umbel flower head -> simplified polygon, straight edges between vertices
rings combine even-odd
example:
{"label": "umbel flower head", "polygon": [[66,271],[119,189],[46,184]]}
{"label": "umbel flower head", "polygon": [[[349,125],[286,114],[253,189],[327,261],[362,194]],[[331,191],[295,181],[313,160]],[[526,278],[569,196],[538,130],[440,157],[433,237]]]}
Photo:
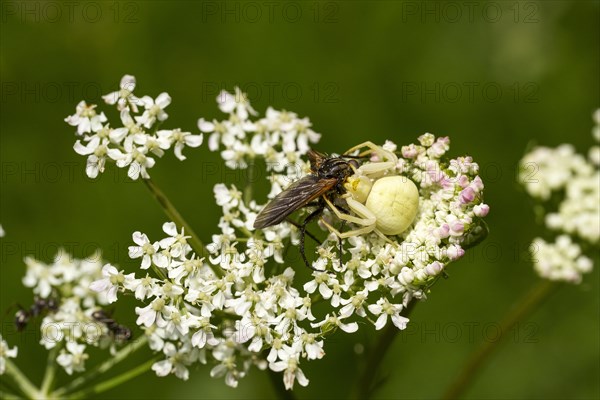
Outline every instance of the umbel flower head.
{"label": "umbel flower head", "polygon": [[77,140],[73,148],[78,154],[87,156],[86,174],[91,178],[95,178],[104,171],[107,160],[113,162],[120,168],[128,168],[128,176],[132,179],[149,178],[148,170],[154,166],[156,157],[162,157],[165,151],[173,147],[175,155],[179,160],[185,160],[182,150],[186,147],[199,147],[203,140],[203,134],[194,135],[189,132],[183,132],[180,128],[159,130],[159,126],[169,117],[165,109],[172,101],[167,93],[160,93],[155,100],[149,96],[137,97],[132,94],[137,84],[134,76],[126,75],[121,79],[120,90],[102,96],[108,105],[115,105],[120,114],[119,128],[112,128],[105,114],[96,112],[96,105],[82,101],[77,105],[75,114],[64,119],[68,124],[77,127]]}
{"label": "umbel flower head", "polygon": [[27,271],[23,279],[23,285],[32,289],[35,296],[33,305],[28,309],[21,309],[18,330],[26,329],[30,318],[43,316],[40,326],[41,336],[40,344],[47,349],[60,348],[56,361],[69,374],[85,371],[85,362],[88,358],[86,350],[89,346],[105,348],[109,347],[113,353],[121,340],[96,315],[103,312],[101,308],[109,303],[111,294],[110,289],[100,292],[92,290],[92,282],[102,280],[104,270],[114,268],[107,264],[103,267],[100,253],[96,253],[85,259],[76,259],[61,248],[52,263],[47,264],[30,257],[25,258]]}
{"label": "umbel flower head", "polygon": [[[584,249],[590,247],[596,250],[600,241],[600,148],[597,144],[590,147],[587,157],[576,152],[572,144],[562,144],[556,148],[537,147],[523,157],[520,163],[520,181],[529,195],[540,203],[538,209],[543,211],[544,225],[550,233],[558,235],[553,243],[539,237],[535,238],[530,247],[534,262],[534,267],[540,276],[548,279],[579,283],[583,274],[592,271],[593,261],[584,254]],[[593,130],[593,137],[600,142],[600,109],[594,113],[595,126]]]}
{"label": "umbel flower head", "polygon": [[[164,355],[164,359],[154,364],[153,369],[158,376],[173,374],[182,379],[189,378],[188,367],[198,362],[212,365],[210,376],[224,378],[227,385],[235,387],[253,365],[282,373],[286,388],[291,389],[296,381],[305,387],[310,381],[301,368],[303,362],[323,358],[326,338],[338,330],[352,334],[367,323],[379,330],[388,324],[404,330],[410,320],[401,314],[412,299],[424,299],[433,284],[451,262],[462,258],[466,249],[485,237],[486,229],[483,219],[490,209],[483,201],[483,183],[478,174],[478,165],[468,156],[451,159],[446,156],[451,141],[428,133],[419,137],[417,143],[402,145],[389,141],[379,147],[394,155],[396,162],[381,174],[399,175],[414,182],[419,199],[413,221],[399,234],[385,236],[375,230],[341,239],[341,258],[338,238],[326,226],[342,226],[333,212],[327,209],[316,229],[322,242],[308,255],[315,270],[307,281],[299,281],[285,256],[299,244],[300,236],[296,225],[285,222],[263,229],[254,229],[254,221],[268,199],[256,199],[229,183],[219,183],[214,188],[215,201],[222,209],[222,216],[210,243],[206,247],[209,257],[200,259],[188,242],[189,234],[172,222],[163,224],[164,238],[152,238],[141,232],[133,233],[129,256],[139,261],[140,271],[127,275],[112,266],[104,267],[101,276],[91,285],[111,302],[118,301],[118,293],[129,292],[144,304],[136,308],[137,322],[148,337],[151,349]],[[209,136],[209,150],[219,151],[227,167],[239,169],[261,165],[256,159],[264,159],[270,187],[268,198],[273,198],[292,183],[312,172],[305,155],[321,136],[312,130],[310,121],[291,112],[268,109],[265,117],[259,119],[243,93],[237,89],[235,94],[224,92],[218,95],[219,107],[228,115],[221,121],[200,119],[197,126]],[[375,153],[362,159],[361,166],[382,162]],[[324,313],[313,308],[319,302],[327,304]],[[301,220],[308,211],[301,210],[293,217]]]}

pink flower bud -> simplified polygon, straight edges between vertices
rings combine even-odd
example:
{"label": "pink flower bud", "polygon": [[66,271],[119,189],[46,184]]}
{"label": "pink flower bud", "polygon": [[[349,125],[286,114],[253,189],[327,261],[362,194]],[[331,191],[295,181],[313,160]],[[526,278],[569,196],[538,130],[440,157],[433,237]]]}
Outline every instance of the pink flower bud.
{"label": "pink flower bud", "polygon": [[436,229],[434,233],[438,238],[443,239],[448,237],[449,236],[450,228],[448,224],[443,224],[443,225]]}
{"label": "pink flower bud", "polygon": [[450,234],[453,236],[461,236],[464,230],[464,225],[459,219],[452,221],[450,224]]}
{"label": "pink flower bud", "polygon": [[475,192],[473,188],[469,187],[468,187],[461,191],[459,198],[460,196],[460,202],[463,204],[467,204],[473,201],[475,197]]}
{"label": "pink flower bud", "polygon": [[456,245],[452,245],[448,248],[447,253],[449,259],[453,261],[458,259],[462,257],[463,256],[465,252],[460,246]]}
{"label": "pink flower bud", "polygon": [[436,276],[437,275],[441,272],[443,268],[442,264],[437,261],[434,261],[434,262],[428,265],[425,269],[428,275],[432,276]]}
{"label": "pink flower bud", "polygon": [[485,217],[489,212],[489,207],[487,204],[481,203],[481,204],[474,206],[473,210],[475,215],[479,217]]}

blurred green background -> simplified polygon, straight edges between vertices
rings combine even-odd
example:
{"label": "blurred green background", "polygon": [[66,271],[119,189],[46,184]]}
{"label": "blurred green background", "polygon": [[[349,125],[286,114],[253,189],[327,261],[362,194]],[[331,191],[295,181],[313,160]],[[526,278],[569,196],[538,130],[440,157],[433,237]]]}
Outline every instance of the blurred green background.
{"label": "blurred green background", "polygon": [[[22,259],[28,253],[49,262],[58,246],[64,246],[80,257],[102,248],[106,259],[132,272],[137,264],[126,257],[132,231],[139,230],[159,239],[165,217],[142,183],[128,181],[123,171],[112,168],[94,182],[83,175],[85,159],[73,152],[74,130],[63,121],[81,99],[100,104],[99,95],[113,91],[123,74],[134,74],[139,82],[135,93],[155,96],[165,90],[173,97],[166,126],[196,132],[197,118],[222,118],[214,99],[218,91],[239,85],[262,115],[268,105],[310,117],[316,131],[323,134],[318,150],[338,153],[361,141],[411,143],[424,132],[450,136],[452,156],[471,154],[480,165],[491,212],[487,219],[491,232],[487,240],[450,269],[450,279],[436,285],[427,302],[417,305],[407,332],[397,340],[383,363],[390,380],[377,395],[386,398],[437,398],[456,375],[471,350],[493,335],[500,319],[537,280],[525,250],[533,237],[541,233],[528,200],[515,181],[517,163],[531,142],[553,146],[568,140],[584,153],[591,144],[592,111],[600,106],[599,2],[395,2],[391,1],[201,2],[182,1],[84,2],[3,1],[0,30],[1,114],[1,191],[0,222],[6,231],[0,255],[2,330],[11,345],[19,345],[18,363],[39,383],[46,358],[34,335],[7,337],[13,315],[4,313],[13,303],[31,304],[32,294],[19,283],[25,271]],[[564,286],[527,320],[511,333],[465,395],[469,398],[596,398],[600,397],[598,258],[595,270],[578,286]],[[203,144],[201,150],[186,149],[187,161],[181,163],[169,152],[150,173],[205,242],[214,233],[220,210],[213,204],[212,185],[222,181],[244,183],[245,175],[227,171]],[[274,398],[267,375],[255,369],[234,390],[209,377],[210,366],[193,368],[188,382],[146,374],[101,396],[116,398]],[[364,359],[353,351],[359,342],[368,346],[376,335],[365,326],[355,335],[339,333],[326,342],[326,358],[302,365],[311,382],[308,388],[295,387],[298,398],[342,398]],[[134,325],[133,311],[119,302],[115,315],[121,321]]]}

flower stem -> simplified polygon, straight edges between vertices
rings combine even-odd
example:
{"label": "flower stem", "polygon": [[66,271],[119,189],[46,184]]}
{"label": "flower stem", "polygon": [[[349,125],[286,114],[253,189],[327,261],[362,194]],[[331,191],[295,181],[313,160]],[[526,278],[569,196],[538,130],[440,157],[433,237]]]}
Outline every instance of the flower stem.
{"label": "flower stem", "polygon": [[[209,257],[209,253],[204,245],[197,235],[171,202],[170,202],[168,198],[151,179],[142,179],[145,184],[170,220],[179,226],[183,227],[186,235],[190,237],[188,241],[189,244],[198,256],[205,259]],[[224,276],[223,271],[217,266],[211,266],[217,276]]]}
{"label": "flower stem", "polygon": [[68,384],[52,393],[50,397],[58,398],[63,397],[66,393],[70,392],[109,370],[145,345],[147,342],[147,336],[143,336],[137,340],[135,340],[120,350],[112,357],[103,363],[90,370],[88,373],[73,380]]}
{"label": "flower stem", "polygon": [[[357,386],[355,386],[355,398],[360,399],[370,399],[376,388],[375,380],[380,365],[392,344],[395,338],[401,331],[389,320],[384,330],[377,343],[375,348],[371,353],[361,377],[357,381]],[[406,317],[411,313],[417,303],[417,300],[412,300],[404,310],[405,311],[401,314]]]}
{"label": "flower stem", "polygon": [[35,399],[39,398],[39,391],[11,360],[5,357],[5,373],[13,378],[18,387],[27,397],[31,399]]}
{"label": "flower stem", "polygon": [[160,189],[151,179],[142,179],[167,216],[177,225],[184,228],[185,234],[191,236],[188,241],[193,250],[201,257],[208,257],[208,253],[206,250],[204,245],[188,223],[185,220],[163,192]]}
{"label": "flower stem", "polygon": [[443,394],[442,399],[454,399],[460,397],[473,381],[482,366],[502,341],[502,337],[513,328],[517,323],[525,318],[535,310],[537,306],[560,286],[557,282],[546,280],[541,280],[529,290],[529,292],[518,302],[518,306],[510,311],[503,319],[500,324],[500,335],[497,340],[484,342],[479,348],[472,353],[459,375],[450,385]]}
{"label": "flower stem", "polygon": [[47,398],[50,391],[54,382],[56,371],[56,357],[59,350],[59,346],[57,345],[50,350],[48,356],[46,367],[46,369],[40,390],[40,395],[45,398]]}
{"label": "flower stem", "polygon": [[78,399],[88,397],[93,394],[98,394],[110,389],[136,377],[141,374],[150,370],[152,365],[160,358],[157,356],[152,359],[122,374],[95,385],[72,394],[67,397],[69,399]]}
{"label": "flower stem", "polygon": [[252,199],[253,189],[253,179],[254,165],[254,161],[250,161],[246,170],[247,178],[247,182],[246,182],[243,194],[243,199],[245,204],[248,205]]}
{"label": "flower stem", "polygon": [[6,400],[15,400],[20,399],[20,397],[16,395],[0,391],[0,398]]}

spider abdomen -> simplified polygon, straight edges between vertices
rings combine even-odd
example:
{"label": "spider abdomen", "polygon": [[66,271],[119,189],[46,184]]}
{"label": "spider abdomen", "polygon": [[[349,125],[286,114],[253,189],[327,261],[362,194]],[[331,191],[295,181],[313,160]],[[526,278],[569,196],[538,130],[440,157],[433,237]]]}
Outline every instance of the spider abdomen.
{"label": "spider abdomen", "polygon": [[405,231],[412,223],[417,214],[419,203],[419,194],[417,186],[409,179],[403,176],[389,176],[378,179],[374,182],[366,202],[365,206],[375,214],[377,221],[377,229],[382,233],[386,235],[397,235]]}

